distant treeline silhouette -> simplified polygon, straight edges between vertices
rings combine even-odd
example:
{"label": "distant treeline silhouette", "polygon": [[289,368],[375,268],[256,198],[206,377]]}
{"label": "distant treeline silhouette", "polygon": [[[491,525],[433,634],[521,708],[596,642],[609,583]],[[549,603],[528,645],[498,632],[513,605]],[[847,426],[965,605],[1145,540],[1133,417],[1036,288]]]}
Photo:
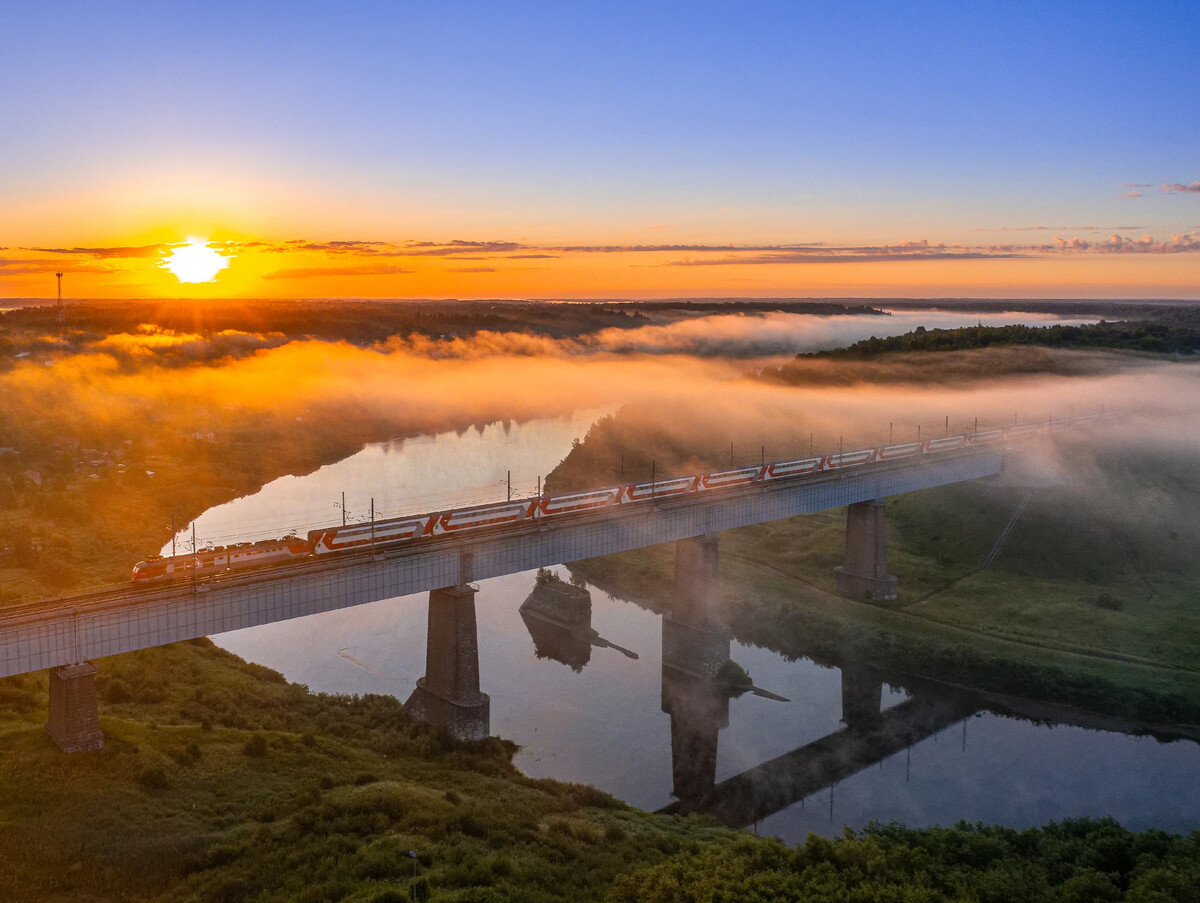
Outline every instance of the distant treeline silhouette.
{"label": "distant treeline silhouette", "polygon": [[883,338],[872,337],[839,349],[797,355],[797,359],[820,358],[839,360],[865,360],[892,353],[952,351],[1004,346],[1033,345],[1060,348],[1097,348],[1173,354],[1193,354],[1200,351],[1200,328],[1148,322],[1101,322],[1080,326],[1062,325],[1041,326],[1011,325],[996,327],[984,326],[929,330],[921,327],[902,335]]}

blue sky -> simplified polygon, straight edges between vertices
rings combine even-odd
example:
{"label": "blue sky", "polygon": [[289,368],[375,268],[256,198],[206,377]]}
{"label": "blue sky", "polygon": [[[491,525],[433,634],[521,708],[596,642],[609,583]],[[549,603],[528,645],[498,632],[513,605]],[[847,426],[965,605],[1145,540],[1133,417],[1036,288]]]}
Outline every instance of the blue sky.
{"label": "blue sky", "polygon": [[1200,4],[969,3],[535,4],[35,3],[9,1],[0,12],[0,202],[26,220],[0,222],[0,242],[83,242],[153,230],[154,203],[119,201],[123,185],[185,183],[210,198],[203,225],[232,233],[393,239],[522,236],[627,243],[652,226],[710,242],[967,242],[977,230],[1034,226],[1136,226],[1160,239],[1200,227],[1200,195],[1161,190],[1160,185],[1200,180]]}

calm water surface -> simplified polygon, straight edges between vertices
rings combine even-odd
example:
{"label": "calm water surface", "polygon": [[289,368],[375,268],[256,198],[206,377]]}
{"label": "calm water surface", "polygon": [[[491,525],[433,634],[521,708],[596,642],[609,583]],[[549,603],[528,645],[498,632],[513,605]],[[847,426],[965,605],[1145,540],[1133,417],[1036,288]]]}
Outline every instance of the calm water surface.
{"label": "calm water surface", "polygon": [[[871,820],[895,820],[914,826],[976,821],[1021,827],[1079,816],[1112,816],[1131,829],[1154,827],[1190,832],[1200,808],[1200,745],[1026,721],[992,712],[965,712],[942,729],[827,786],[817,786],[750,827],[794,842],[810,831],[836,835],[844,823],[859,828]],[[606,640],[637,655],[636,660],[611,647],[555,649],[553,636],[535,639],[517,609],[535,585],[529,572],[482,581],[476,598],[482,689],[491,696],[491,731],[521,744],[517,765],[532,776],[587,782],[645,809],[672,804],[677,774],[694,772],[704,753],[679,747],[673,772],[671,715],[664,712],[661,616],[593,589],[591,626]],[[510,477],[514,494],[528,495],[601,411],[582,411],[570,417],[488,427],[375,445],[306,477],[278,479],[256,494],[211,510],[196,521],[201,541],[225,542],[339,521],[342,495],[351,521],[367,514],[373,492],[377,514],[504,498]],[[266,664],[314,690],[345,693],[388,693],[405,700],[425,668],[426,596],[404,597],[222,635],[216,642],[247,659]],[[764,688],[788,701],[746,695],[732,700],[707,728],[717,739],[715,771],[706,777],[719,783],[842,730],[842,672],[804,659],[791,662],[769,651],[733,642],[730,655]],[[910,697],[883,683],[881,709],[904,713]],[[427,486],[449,487],[434,496]]]}

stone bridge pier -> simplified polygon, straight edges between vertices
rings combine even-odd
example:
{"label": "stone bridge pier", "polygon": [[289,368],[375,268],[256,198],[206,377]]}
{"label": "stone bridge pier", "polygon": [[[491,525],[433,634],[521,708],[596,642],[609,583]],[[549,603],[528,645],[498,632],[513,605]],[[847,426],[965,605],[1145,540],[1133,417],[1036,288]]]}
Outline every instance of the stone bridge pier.
{"label": "stone bridge pier", "polygon": [[713,535],[705,535],[676,542],[676,561],[674,589],[670,613],[663,615],[662,636],[664,669],[670,667],[700,679],[711,679],[729,659],[730,635],[719,617],[718,558],[718,543]]}
{"label": "stone bridge pier", "polygon": [[430,591],[429,597],[426,672],[405,704],[405,711],[416,720],[445,727],[452,736],[460,740],[478,740],[490,734],[490,698],[480,691],[478,646],[475,604],[476,587],[464,584]]}
{"label": "stone bridge pier", "polygon": [[696,537],[677,541],[674,586],[671,615],[674,620],[695,626],[716,627],[720,626],[719,607],[718,566],[718,541],[711,533]]}
{"label": "stone bridge pier", "polygon": [[896,600],[898,593],[898,582],[896,577],[888,573],[887,554],[887,530],[885,516],[885,504],[882,498],[848,505],[844,564],[834,569],[837,593],[850,598],[867,598],[879,601]]}
{"label": "stone bridge pier", "polygon": [[98,669],[93,663],[86,661],[51,669],[49,673],[49,706],[46,730],[51,739],[66,753],[100,750],[104,744],[104,737],[99,727],[97,694],[95,680]]}

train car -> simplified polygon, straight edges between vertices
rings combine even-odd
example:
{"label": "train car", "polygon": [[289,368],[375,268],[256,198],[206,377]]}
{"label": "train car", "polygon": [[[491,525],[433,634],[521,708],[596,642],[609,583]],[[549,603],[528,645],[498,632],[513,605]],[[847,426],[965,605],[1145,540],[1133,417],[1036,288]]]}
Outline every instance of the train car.
{"label": "train car", "polygon": [[291,560],[308,557],[312,551],[311,543],[295,536],[212,548],[175,556],[153,556],[134,565],[131,579],[139,581],[179,579],[180,577],[207,576],[227,571],[279,564]]}
{"label": "train car", "polygon": [[921,442],[913,442],[884,447],[877,450],[876,459],[882,461],[891,460],[916,455],[921,452]]}
{"label": "train car", "polygon": [[636,502],[673,497],[677,497],[693,490],[700,477],[687,476],[634,484],[624,487],[623,500],[630,502]]}
{"label": "train car", "polygon": [[861,465],[875,462],[878,449],[864,449],[824,456],[820,460],[818,470],[823,471]]}
{"label": "train car", "polygon": [[509,526],[534,518],[537,506],[536,502],[526,501],[517,501],[449,511],[434,517],[431,531],[433,535],[440,535],[500,526]]}
{"label": "train car", "polygon": [[700,476],[695,489],[703,491],[729,488],[748,485],[758,481],[764,468],[757,466],[711,473]]}
{"label": "train car", "polygon": [[791,461],[770,464],[765,467],[764,479],[768,481],[800,476],[816,472],[822,459],[818,456]]}
{"label": "train car", "polygon": [[981,445],[992,444],[1004,441],[1006,437],[1004,429],[996,429],[976,431],[971,435],[966,438],[969,445]]}
{"label": "train car", "polygon": [[308,532],[308,538],[316,555],[329,554],[372,545],[380,546],[410,541],[428,533],[431,529],[434,514],[417,517],[406,517],[368,523],[361,523],[345,526],[320,529]]}
{"label": "train car", "polygon": [[1035,435],[1039,432],[1041,425],[1036,423],[1030,423],[1026,424],[1014,425],[1005,429],[1005,438],[1011,441],[1030,437]]}
{"label": "train car", "polygon": [[922,443],[923,453],[932,453],[953,450],[963,447],[966,443],[966,437],[962,435],[958,435],[926,440]]}
{"label": "train car", "polygon": [[540,498],[536,505],[538,515],[551,517],[591,511],[617,504],[621,501],[624,486],[561,496]]}

